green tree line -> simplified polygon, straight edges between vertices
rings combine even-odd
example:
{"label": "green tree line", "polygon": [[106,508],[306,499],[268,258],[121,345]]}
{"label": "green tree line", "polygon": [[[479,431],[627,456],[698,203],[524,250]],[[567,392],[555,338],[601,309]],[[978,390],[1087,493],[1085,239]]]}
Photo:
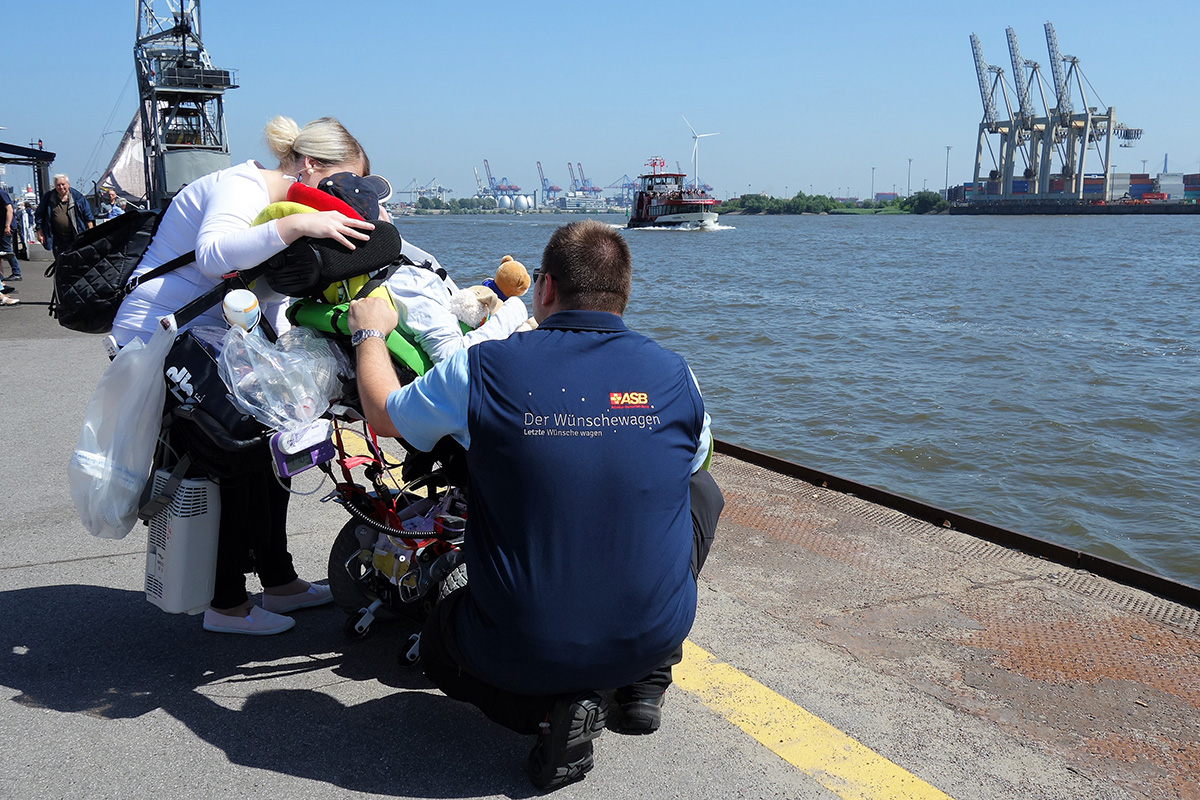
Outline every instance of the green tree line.
{"label": "green tree line", "polygon": [[495,209],[497,204],[494,198],[457,198],[447,201],[422,195],[415,204],[417,211],[447,210],[453,213],[469,213]]}
{"label": "green tree line", "polygon": [[882,201],[841,202],[831,197],[823,195],[808,195],[800,191],[791,198],[780,198],[757,194],[744,195],[724,201],[718,209],[723,212],[736,211],[746,214],[805,214],[836,213],[853,209],[890,210],[894,212],[921,214],[944,211],[948,206],[947,201],[936,192],[920,191],[908,197]]}

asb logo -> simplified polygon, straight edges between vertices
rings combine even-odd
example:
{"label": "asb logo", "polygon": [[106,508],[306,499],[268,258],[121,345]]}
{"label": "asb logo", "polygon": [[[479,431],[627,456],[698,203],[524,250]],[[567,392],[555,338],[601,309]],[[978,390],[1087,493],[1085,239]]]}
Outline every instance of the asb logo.
{"label": "asb logo", "polygon": [[639,408],[649,408],[648,398],[648,394],[644,392],[610,392],[610,409],[616,409]]}

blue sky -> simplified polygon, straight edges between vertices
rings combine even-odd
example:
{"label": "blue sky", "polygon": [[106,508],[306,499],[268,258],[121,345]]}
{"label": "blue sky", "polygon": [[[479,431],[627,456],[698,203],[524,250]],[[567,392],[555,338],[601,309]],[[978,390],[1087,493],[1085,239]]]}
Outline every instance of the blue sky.
{"label": "blue sky", "polygon": [[[986,60],[1011,74],[1005,28],[1016,28],[1024,58],[1038,61],[1049,76],[1043,23],[1053,21],[1062,52],[1077,57],[1102,106],[1115,105],[1119,121],[1146,131],[1136,148],[1114,150],[1118,172],[1159,171],[1167,153],[1171,171],[1200,172],[1200,105],[1195,101],[1200,64],[1200,2],[842,2],[838,3],[774,2],[372,2],[203,0],[201,34],[215,65],[238,70],[241,87],[228,93],[225,105],[234,161],[267,157],[260,131],[268,117],[279,112],[303,122],[326,114],[339,117],[367,148],[375,169],[398,188],[435,179],[459,197],[471,196],[486,157],[494,173],[530,191],[538,187],[537,160],[553,183],[568,186],[567,163],[580,163],[593,183],[602,187],[638,173],[648,157],[660,155],[690,171],[692,139],[681,113],[702,133],[721,132],[700,143],[700,176],[723,197],[751,190],[780,195],[804,191],[867,197],[874,172],[874,191],[907,191],[911,158],[911,188],[943,186],[949,146],[950,183],[971,179],[981,105],[968,36],[979,35]],[[3,35],[10,66],[19,57],[21,79],[10,78],[0,112],[0,141],[22,144],[41,138],[58,156],[53,167],[86,188],[102,172],[137,105],[132,52],[136,27],[135,0],[43,0],[6,4]],[[6,182],[23,184],[29,171],[10,167]]]}

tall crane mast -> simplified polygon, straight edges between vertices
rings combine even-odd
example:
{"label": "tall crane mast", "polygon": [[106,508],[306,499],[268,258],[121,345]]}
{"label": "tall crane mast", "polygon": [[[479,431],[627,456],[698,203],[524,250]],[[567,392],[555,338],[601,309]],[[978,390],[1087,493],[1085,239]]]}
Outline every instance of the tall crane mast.
{"label": "tall crane mast", "polygon": [[580,191],[596,196],[602,192],[601,188],[594,186],[585,174],[581,163],[577,162],[577,166],[579,171],[580,183]]}
{"label": "tall crane mast", "polygon": [[1045,139],[1052,138],[1048,133],[1051,125],[1048,115],[1044,118],[1037,117],[1031,96],[1029,79],[1026,70],[1038,81],[1040,72],[1036,62],[1022,59],[1016,32],[1010,25],[1006,30],[1013,72],[1013,79],[1018,99],[1017,130],[1017,146],[1025,156],[1026,164],[1023,177],[1037,181],[1033,194],[1042,194],[1048,189],[1049,169],[1039,170],[1039,165],[1047,166],[1040,153]]}
{"label": "tall crane mast", "polygon": [[571,162],[567,162],[568,169],[572,180],[572,190],[577,192],[581,190],[581,185],[578,179],[576,178],[574,169]]}
{"label": "tall crane mast", "polygon": [[1060,52],[1054,28],[1051,22],[1046,22],[1044,26],[1055,89],[1056,105],[1055,112],[1060,124],[1065,127],[1069,125],[1073,110],[1068,72],[1063,69],[1064,58]]}
{"label": "tall crane mast", "polygon": [[495,193],[497,189],[497,182],[491,173],[490,166],[486,158],[483,161],[488,184],[488,188],[491,192]]}
{"label": "tall crane mast", "polygon": [[543,199],[547,201],[552,200],[557,198],[559,192],[561,192],[561,187],[552,184],[545,177],[541,163],[538,160],[537,167],[543,193]]}
{"label": "tall crane mast", "polygon": [[[998,134],[1000,138],[999,160],[993,152],[994,169],[989,173],[989,179],[1001,181],[1001,195],[1006,198],[1011,195],[1011,185],[1018,137],[1011,107],[1003,81],[1003,69],[987,64],[983,57],[980,41],[975,34],[971,34],[970,39],[983,106],[983,116],[979,126],[974,177],[975,185],[979,186],[982,168],[983,150],[986,144],[990,150],[989,134]],[[1001,93],[1008,115],[1006,120],[998,120],[995,99],[997,86]],[[995,76],[989,83],[989,72]]]}
{"label": "tall crane mast", "polygon": [[137,32],[134,53],[140,100],[140,117],[148,206],[160,209],[185,185],[204,175],[229,166],[230,162],[227,133],[223,109],[223,92],[237,87],[235,72],[214,67],[201,41],[200,0],[137,0]]}
{"label": "tall crane mast", "polygon": [[1017,92],[1019,121],[1027,129],[1034,115],[1031,103],[1028,84],[1025,74],[1025,63],[1021,56],[1016,31],[1010,26],[1006,30],[1011,62],[1013,69],[1013,81]]}
{"label": "tall crane mast", "polygon": [[994,99],[994,86],[989,86],[988,77],[989,67],[983,59],[982,49],[978,37],[971,33],[970,37],[984,112],[982,122],[990,128],[995,126],[997,119],[996,109]]}
{"label": "tall crane mast", "polygon": [[1055,141],[1061,140],[1065,145],[1065,149],[1061,154],[1063,181],[1069,181],[1071,193],[1078,194],[1082,191],[1078,184],[1080,170],[1076,169],[1078,137],[1071,135],[1074,113],[1071,95],[1070,71],[1063,66],[1069,60],[1074,70],[1075,58],[1065,59],[1060,51],[1055,30],[1051,22],[1045,22],[1044,28],[1055,91],[1055,106],[1053,113],[1055,124]]}

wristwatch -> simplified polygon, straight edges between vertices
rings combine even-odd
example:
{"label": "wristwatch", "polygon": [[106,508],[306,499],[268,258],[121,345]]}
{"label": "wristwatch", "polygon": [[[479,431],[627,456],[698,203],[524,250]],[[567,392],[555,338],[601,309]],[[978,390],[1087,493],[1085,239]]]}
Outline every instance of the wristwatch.
{"label": "wristwatch", "polygon": [[357,346],[367,339],[372,338],[386,339],[386,334],[376,329],[361,329],[352,333],[351,342],[351,346]]}

